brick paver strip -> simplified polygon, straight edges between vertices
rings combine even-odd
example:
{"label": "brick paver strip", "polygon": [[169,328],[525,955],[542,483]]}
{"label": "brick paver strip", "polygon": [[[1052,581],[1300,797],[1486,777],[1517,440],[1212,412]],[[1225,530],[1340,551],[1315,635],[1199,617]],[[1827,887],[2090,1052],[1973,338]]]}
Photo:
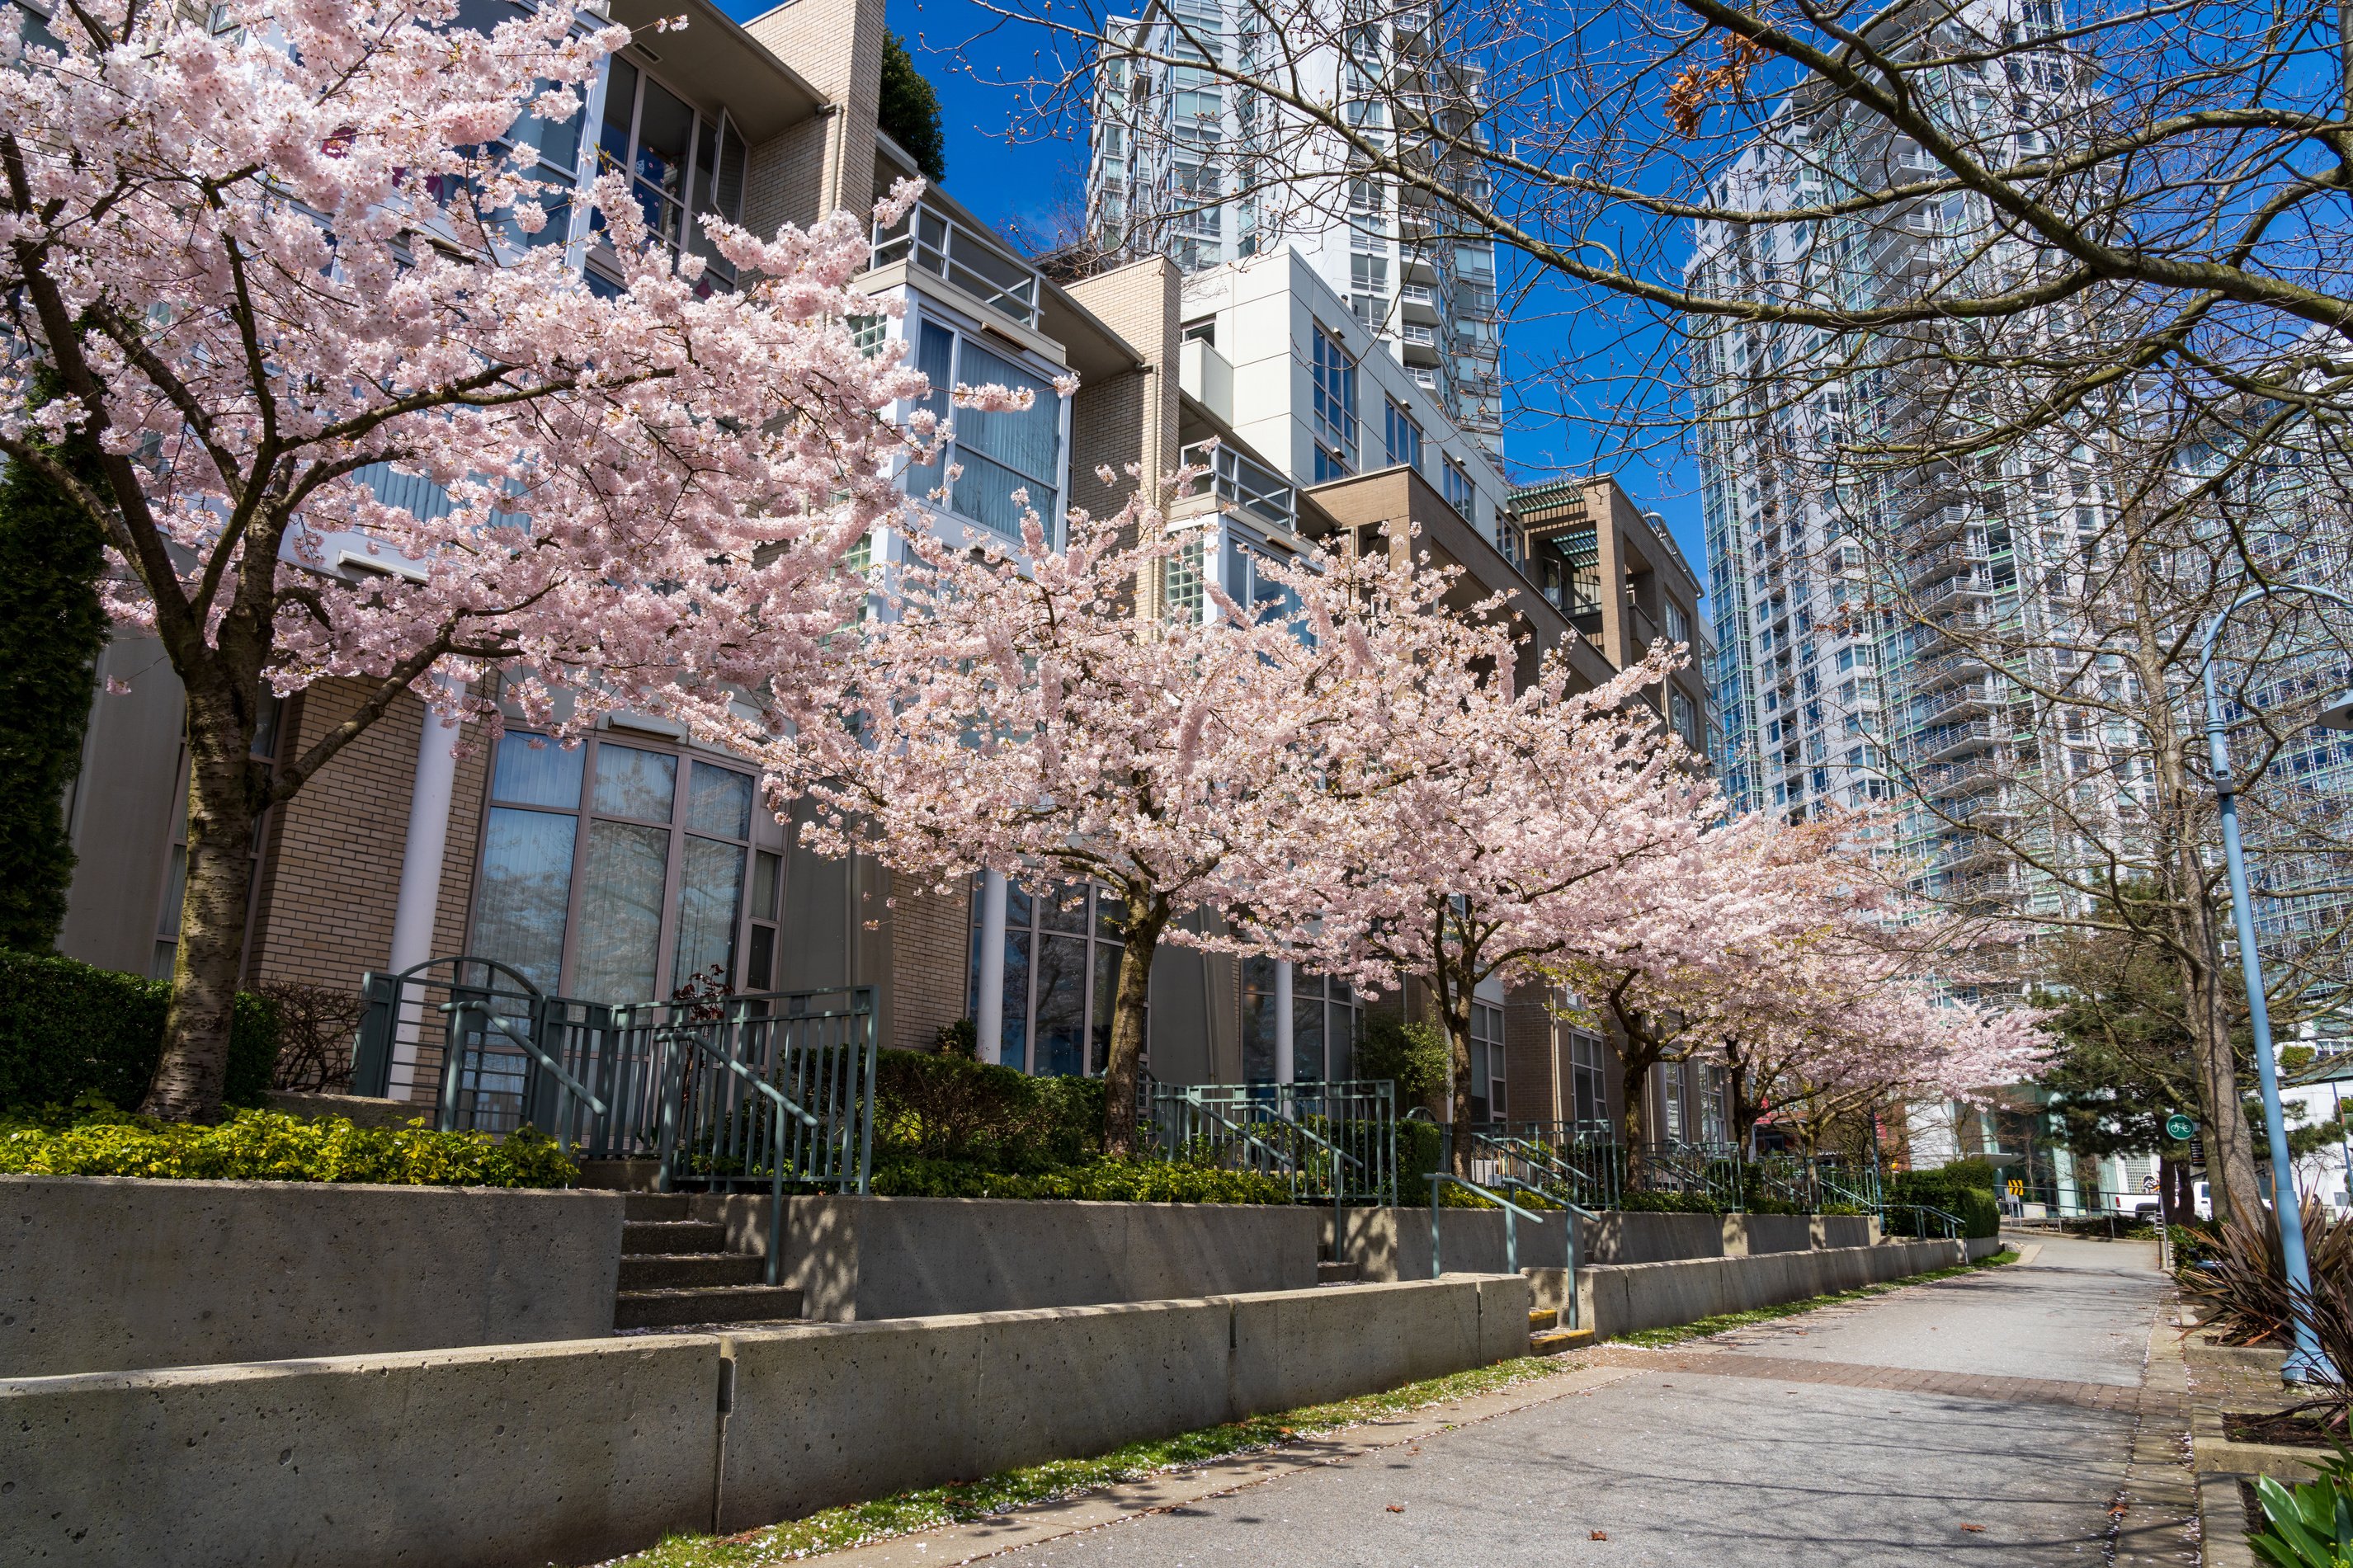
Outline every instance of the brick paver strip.
{"label": "brick paver strip", "polygon": [[2060,1404],[2103,1410],[2133,1410],[2141,1394],[2137,1386],[1948,1373],[1841,1363],[1722,1351],[1654,1351],[1604,1345],[1589,1352],[1589,1359],[1601,1363],[1651,1370],[1793,1383],[1881,1388],[2010,1403]]}

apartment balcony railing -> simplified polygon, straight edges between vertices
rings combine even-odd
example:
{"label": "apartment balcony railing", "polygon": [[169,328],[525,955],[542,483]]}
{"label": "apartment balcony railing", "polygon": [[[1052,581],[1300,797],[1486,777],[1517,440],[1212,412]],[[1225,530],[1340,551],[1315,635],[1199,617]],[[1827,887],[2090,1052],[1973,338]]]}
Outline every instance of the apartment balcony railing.
{"label": "apartment balcony railing", "polygon": [[1295,531],[1295,493],[1293,488],[1272,470],[1232,448],[1203,442],[1183,448],[1179,458],[1185,467],[1207,467],[1208,489],[1225,507],[1242,511],[1261,522],[1286,531]]}
{"label": "apartment balcony railing", "polygon": [[1914,699],[1912,705],[1913,722],[1936,730],[1971,716],[1987,713],[1999,703],[1998,692],[1990,682],[1970,681],[1923,693]]}
{"label": "apartment balcony railing", "polygon": [[1401,324],[1400,336],[1406,343],[1418,346],[1434,346],[1436,340],[1435,328],[1426,324],[1408,322]]}
{"label": "apartment balcony railing", "polygon": [[1971,571],[1957,574],[1933,584],[1917,595],[1915,604],[1923,612],[1932,612],[1945,605],[1977,602],[1990,597],[1995,590],[1990,577]]}
{"label": "apartment balcony railing", "polygon": [[1408,365],[1407,370],[1409,377],[1423,389],[1436,393],[1439,385],[1438,373],[1435,367],[1424,365]]}
{"label": "apartment balcony railing", "polygon": [[1999,841],[1980,834],[1970,832],[1959,835],[1939,846],[1930,856],[1928,862],[1934,871],[1945,875],[1987,869],[2006,858],[2007,851]]}
{"label": "apartment balcony railing", "polygon": [[1398,294],[1399,302],[1407,308],[1426,310],[1434,313],[1438,308],[1437,295],[1434,288],[1429,284],[1407,283],[1400,287]]}
{"label": "apartment balcony railing", "polygon": [[1919,784],[1932,798],[1941,801],[1956,800],[2005,782],[2010,771],[2003,759],[1989,756],[1978,756],[1957,762],[1936,764],[1920,770]]}
{"label": "apartment balcony railing", "polygon": [[1915,584],[1930,581],[1958,569],[1974,569],[1986,563],[1989,555],[1983,546],[1969,539],[1950,541],[1914,553],[1903,563],[1906,583]]}
{"label": "apartment balcony railing", "polygon": [[1916,691],[1925,691],[1957,681],[1987,675],[1991,668],[1984,658],[1973,649],[1965,649],[1935,658],[1913,660],[1903,673],[1903,679]]}
{"label": "apartment balcony railing", "polygon": [[874,237],[873,265],[878,268],[902,261],[943,279],[991,309],[1024,325],[1036,328],[1040,315],[1041,278],[1035,270],[973,228],[932,207],[918,203],[891,229],[878,229]]}
{"label": "apartment balcony railing", "polygon": [[1926,634],[1919,647],[1921,652],[1935,652],[1948,643],[1989,633],[1996,628],[1997,621],[1989,607],[1972,604],[1925,620]]}

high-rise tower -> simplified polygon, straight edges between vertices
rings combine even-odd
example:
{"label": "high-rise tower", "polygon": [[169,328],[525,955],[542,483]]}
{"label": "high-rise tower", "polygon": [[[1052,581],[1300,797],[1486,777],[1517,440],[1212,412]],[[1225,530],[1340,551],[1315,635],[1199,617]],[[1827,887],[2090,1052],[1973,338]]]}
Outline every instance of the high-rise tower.
{"label": "high-rise tower", "polygon": [[[1262,95],[1220,80],[1209,59],[1243,69],[1267,55],[1261,15],[1236,0],[1158,0],[1145,13],[1110,25],[1127,48],[1108,50],[1097,68],[1088,195],[1090,237],[1095,247],[1113,255],[1166,254],[1188,273],[1288,247],[1303,256],[1453,422],[1499,460],[1502,447],[1501,353],[1494,246],[1489,238],[1451,232],[1440,207],[1389,178],[1354,172],[1338,139],[1299,125]],[[1423,127],[1406,127],[1407,145],[1476,145],[1482,82],[1476,68],[1433,54],[1427,31],[1401,15],[1349,30],[1345,44],[1307,57],[1312,92],[1327,93],[1361,133],[1396,144],[1391,114],[1426,116]],[[1476,166],[1433,159],[1433,172],[1442,180],[1483,181]],[[1444,138],[1414,134],[1434,126]]]}

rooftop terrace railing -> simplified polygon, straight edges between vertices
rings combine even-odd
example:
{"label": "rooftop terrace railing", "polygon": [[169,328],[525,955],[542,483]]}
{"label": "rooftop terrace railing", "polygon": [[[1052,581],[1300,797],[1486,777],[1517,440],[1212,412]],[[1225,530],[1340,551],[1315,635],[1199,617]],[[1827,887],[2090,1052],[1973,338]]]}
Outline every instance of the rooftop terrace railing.
{"label": "rooftop terrace railing", "polygon": [[1035,269],[973,227],[929,205],[917,203],[891,228],[877,227],[873,240],[872,265],[879,268],[902,261],[939,278],[993,310],[1026,326],[1035,328],[1040,320],[1042,279]]}

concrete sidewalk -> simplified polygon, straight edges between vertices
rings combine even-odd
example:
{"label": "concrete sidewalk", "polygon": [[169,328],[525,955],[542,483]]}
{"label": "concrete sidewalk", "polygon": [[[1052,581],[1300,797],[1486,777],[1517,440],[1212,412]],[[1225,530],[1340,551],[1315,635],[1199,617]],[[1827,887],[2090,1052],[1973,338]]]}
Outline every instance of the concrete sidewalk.
{"label": "concrete sidewalk", "polygon": [[2110,1513],[2126,1486],[2152,1326],[2167,1290],[2150,1247],[2062,1240],[2049,1242],[2033,1260],[1665,1352],[1605,1351],[1624,1373],[1608,1381],[1579,1373],[1575,1391],[1390,1447],[1361,1448],[1022,1548],[935,1540],[916,1561],[952,1563],[986,1553],[1021,1564],[1185,1568],[1207,1564],[1552,1567],[1564,1563],[1700,1565],[2084,1564],[2100,1562],[2113,1534],[2119,1562],[2196,1563],[2195,1547],[2167,1509]]}

